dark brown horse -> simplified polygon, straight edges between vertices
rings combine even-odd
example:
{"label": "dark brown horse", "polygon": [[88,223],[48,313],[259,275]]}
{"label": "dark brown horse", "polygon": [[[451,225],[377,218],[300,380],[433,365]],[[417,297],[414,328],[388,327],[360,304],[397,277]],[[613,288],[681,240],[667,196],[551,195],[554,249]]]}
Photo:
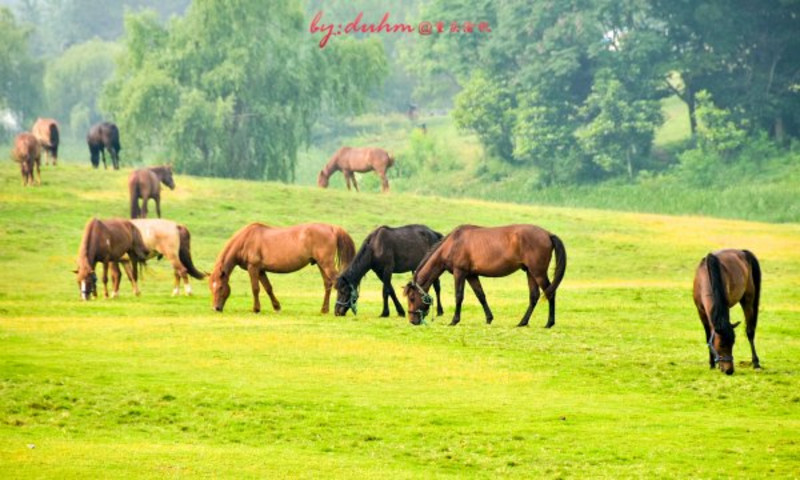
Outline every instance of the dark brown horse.
{"label": "dark brown horse", "polygon": [[[147,204],[150,198],[155,199],[157,215],[161,218],[160,203],[160,183],[162,183],[174,191],[175,185],[172,174],[172,170],[170,166],[159,166],[139,169],[132,172],[129,176],[128,181],[130,200],[130,210],[131,218],[146,218],[148,213]],[[138,202],[138,198],[142,198],[141,209]]]}
{"label": "dark brown horse", "polygon": [[16,136],[12,153],[12,157],[14,161],[20,164],[23,186],[34,185],[34,167],[38,176],[37,184],[41,185],[40,161],[41,151],[40,144],[33,135],[27,132],[23,132]]}
{"label": "dark brown horse", "polygon": [[59,130],[57,122],[53,119],[47,118],[37,118],[32,128],[31,132],[39,142],[42,148],[47,154],[47,159],[46,163],[49,164],[51,157],[54,167],[57,163],[59,140]]}
{"label": "dark brown horse", "polygon": [[108,298],[107,273],[110,263],[112,270],[112,284],[114,297],[118,296],[120,277],[119,262],[129,260],[132,265],[132,269],[126,269],[135,294],[139,296],[137,267],[139,262],[144,263],[148,256],[149,252],[144,243],[139,231],[130,221],[123,219],[100,220],[94,217],[86,225],[80,245],[77,261],[78,268],[73,272],[76,273],[82,300],[89,300],[91,294],[97,298],[95,265],[100,261],[103,265],[103,280],[105,297]]}
{"label": "dark brown horse", "polygon": [[[433,301],[427,293],[433,281],[445,271],[452,273],[455,280],[456,304],[454,316],[450,325],[459,324],[465,281],[469,283],[483,308],[487,323],[491,323],[493,316],[486,301],[478,276],[499,277],[506,276],[521,269],[526,272],[529,286],[529,306],[518,326],[527,326],[539,298],[541,288],[549,302],[549,315],[546,329],[555,324],[555,299],[556,291],[563,278],[567,259],[564,245],[558,237],[535,225],[516,225],[488,228],[464,225],[457,228],[432,248],[418,266],[411,282],[406,285],[404,292],[408,299],[408,313],[411,324],[420,324]],[[549,279],[547,273],[553,252],[556,259],[555,275],[552,284]]]}
{"label": "dark brown horse", "polygon": [[309,264],[316,264],[322,276],[325,292],[321,311],[326,314],[329,310],[330,292],[337,273],[337,267],[345,268],[351,261],[355,253],[355,245],[345,230],[337,226],[319,223],[305,224],[282,228],[269,226],[258,223],[252,223],[241,229],[231,237],[219,255],[209,279],[209,285],[214,309],[221,312],[230,293],[229,281],[232,270],[237,266],[249,272],[254,301],[253,312],[260,312],[259,285],[260,281],[271,300],[273,309],[277,311],[281,308],[266,274],[267,272],[288,273],[297,271]]}
{"label": "dark brown horse", "polygon": [[110,122],[101,122],[91,127],[87,135],[87,143],[90,151],[92,167],[98,168],[100,156],[102,153],[103,165],[107,169],[105,151],[107,148],[112,159],[113,167],[115,170],[119,170],[119,152],[121,148],[119,137],[119,131],[116,125]]}
{"label": "dark brown horse", "polygon": [[761,271],[759,263],[755,256],[748,250],[725,249],[708,254],[700,263],[695,273],[693,293],[693,299],[705,331],[706,340],[709,350],[709,362],[712,369],[718,364],[720,369],[729,375],[735,373],[732,352],[735,339],[734,329],[740,322],[731,325],[729,309],[739,303],[743,309],[746,325],[746,331],[751,349],[753,368],[760,369],[760,363],[754,345],[755,330],[757,325],[761,283]]}
{"label": "dark brown horse", "polygon": [[[383,309],[380,317],[389,317],[388,297],[391,297],[398,315],[405,316],[405,312],[399,301],[391,284],[392,274],[413,271],[431,247],[442,238],[441,234],[423,225],[409,225],[396,228],[381,225],[367,236],[352,262],[340,275],[336,282],[337,296],[335,311],[336,316],[343,316],[350,308],[356,313],[359,288],[361,280],[371,269],[383,283]],[[438,278],[433,284],[437,299],[437,316],[443,313],[440,300],[440,284]]]}
{"label": "dark brown horse", "polygon": [[354,172],[366,172],[374,170],[381,177],[382,191],[386,193],[389,189],[389,184],[386,175],[387,169],[394,165],[394,158],[381,148],[362,148],[342,147],[334,154],[318,175],[318,186],[322,188],[328,188],[330,176],[337,171],[342,171],[349,191],[351,187],[351,181],[357,192],[358,188]]}

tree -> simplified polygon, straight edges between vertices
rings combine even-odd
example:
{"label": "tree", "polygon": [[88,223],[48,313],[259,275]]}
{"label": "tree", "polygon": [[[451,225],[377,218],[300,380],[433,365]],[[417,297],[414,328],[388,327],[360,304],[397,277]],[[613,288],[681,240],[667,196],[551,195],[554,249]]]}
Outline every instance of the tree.
{"label": "tree", "polygon": [[30,41],[32,30],[17,23],[13,14],[8,8],[0,7],[0,111],[10,111],[16,118],[20,125],[26,126],[34,120],[38,108],[41,103],[42,89],[42,75],[43,67],[41,62],[33,57],[30,52]]}

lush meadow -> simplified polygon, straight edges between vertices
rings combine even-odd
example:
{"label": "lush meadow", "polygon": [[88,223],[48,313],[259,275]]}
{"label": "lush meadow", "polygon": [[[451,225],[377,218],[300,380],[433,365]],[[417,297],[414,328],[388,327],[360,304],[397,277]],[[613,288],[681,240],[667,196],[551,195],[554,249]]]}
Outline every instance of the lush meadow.
{"label": "lush meadow", "polygon": [[[195,264],[208,271],[225,240],[245,223],[258,220],[278,226],[317,220],[344,225],[358,244],[376,225],[422,223],[444,232],[461,223],[485,224],[535,223],[557,233],[566,243],[569,267],[559,292],[556,327],[545,331],[546,303],[539,304],[528,329],[514,328],[526,307],[527,289],[523,274],[483,282],[496,321],[487,327],[477,300],[468,291],[460,326],[447,328],[453,305],[452,279],[444,275],[445,316],[418,328],[399,317],[380,319],[380,285],[372,276],[363,283],[358,317],[321,315],[322,281],[313,267],[296,274],[270,276],[284,310],[253,315],[246,273],[234,273],[233,293],[222,315],[212,311],[206,286],[195,281],[195,297],[171,297],[172,273],[166,262],[152,261],[145,273],[142,297],[134,297],[126,280],[119,299],[81,303],[72,272],[81,232],[89,217],[127,216],[126,171],[93,171],[82,163],[43,168],[44,186],[22,190],[16,165],[4,161],[0,168],[0,478],[241,477],[345,478],[496,477],[795,477],[800,466],[800,224],[771,224],[688,216],[668,216],[587,209],[513,205],[398,193],[383,195],[249,182],[176,176],[177,190],[163,193],[163,214],[190,227]],[[736,374],[730,377],[708,369],[703,333],[691,300],[691,279],[699,259],[710,250],[728,246],[751,248],[762,261],[764,287],[757,345],[764,370],[750,369],[746,336],[740,327],[735,348]],[[399,288],[410,275],[397,275],[394,284]]]}

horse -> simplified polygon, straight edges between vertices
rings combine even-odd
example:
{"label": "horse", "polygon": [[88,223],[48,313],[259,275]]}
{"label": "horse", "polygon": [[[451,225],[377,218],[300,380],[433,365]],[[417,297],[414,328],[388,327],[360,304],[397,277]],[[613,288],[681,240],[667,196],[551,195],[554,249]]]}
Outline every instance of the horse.
{"label": "horse", "polygon": [[[413,271],[430,248],[442,238],[441,234],[423,225],[409,225],[395,228],[384,226],[378,227],[367,236],[352,262],[339,276],[336,283],[337,295],[335,315],[344,316],[350,308],[356,314],[360,281],[371,269],[383,283],[383,310],[380,317],[389,317],[388,297],[391,297],[398,315],[404,317],[405,313],[391,284],[392,274]],[[437,299],[437,315],[443,315],[440,299],[440,283],[438,279],[433,283]]]}
{"label": "horse", "polygon": [[49,165],[51,157],[54,167],[57,163],[59,140],[59,131],[58,124],[54,119],[46,118],[37,118],[31,130],[32,133],[39,142],[42,148],[47,154],[46,164]]}
{"label": "horse", "polygon": [[192,295],[192,289],[188,278],[189,274],[196,279],[201,280],[205,278],[206,274],[197,270],[192,261],[190,245],[190,231],[184,226],[172,221],[160,219],[135,219],[131,221],[139,231],[145,245],[150,252],[148,259],[157,255],[166,257],[173,267],[175,280],[172,296],[180,295],[180,282],[183,278],[185,294]]}
{"label": "horse", "polygon": [[318,186],[322,188],[328,188],[330,176],[337,171],[341,170],[345,178],[348,190],[351,188],[351,181],[356,190],[359,191],[354,172],[368,172],[374,170],[381,178],[383,192],[389,192],[389,183],[386,177],[387,169],[394,165],[395,159],[384,150],[379,148],[354,148],[345,146],[340,148],[330,159],[318,175]]}
{"label": "horse", "polygon": [[254,301],[253,312],[260,313],[259,280],[270,297],[274,311],[279,311],[281,306],[274,294],[266,272],[289,273],[297,271],[309,264],[317,265],[322,276],[325,292],[321,312],[328,313],[330,293],[338,268],[346,268],[352,260],[355,253],[355,245],[345,230],[337,226],[320,223],[312,223],[286,227],[274,227],[258,223],[251,223],[240,230],[229,239],[219,255],[209,279],[209,285],[212,295],[212,306],[216,311],[221,312],[230,293],[229,281],[232,270],[237,266],[249,272]]}
{"label": "horse", "polygon": [[745,250],[726,249],[710,253],[702,259],[696,270],[693,288],[693,299],[705,332],[705,338],[708,346],[710,368],[714,369],[717,364],[722,371],[729,375],[734,374],[734,367],[732,351],[735,340],[735,329],[741,322],[731,324],[729,311],[736,303],[740,304],[744,313],[747,334],[751,349],[752,361],[754,369],[760,369],[760,362],[755,349],[754,340],[757,323],[761,285],[761,270],[758,260],[752,252]]}
{"label": "horse", "polygon": [[126,263],[126,272],[132,284],[135,295],[139,296],[137,265],[145,262],[150,253],[145,244],[139,231],[130,221],[123,219],[100,220],[92,217],[86,224],[79,249],[77,261],[78,266],[76,272],[82,300],[89,300],[91,296],[97,297],[95,266],[98,261],[103,264],[104,297],[108,298],[107,273],[110,263],[112,271],[112,284],[113,290],[112,297],[118,296],[120,277],[119,263],[128,258],[133,267],[129,269]]}
{"label": "horse", "polygon": [[111,156],[114,170],[119,170],[119,152],[121,149],[119,138],[119,131],[116,125],[110,122],[101,122],[91,127],[87,135],[87,143],[90,151],[92,167],[99,168],[99,162],[100,154],[102,154],[103,164],[107,170],[105,151],[107,148]]}
{"label": "horse", "polygon": [[[147,204],[150,198],[154,199],[156,204],[156,211],[159,218],[161,217],[160,204],[160,183],[162,183],[172,190],[176,187],[173,179],[171,166],[158,166],[139,169],[134,171],[129,175],[128,182],[130,201],[130,214],[132,219],[139,218],[146,218],[148,213]],[[138,202],[138,198],[142,198],[141,210]]]}
{"label": "horse", "polygon": [[[555,323],[555,307],[556,291],[564,276],[567,258],[564,243],[555,235],[535,225],[513,225],[488,228],[462,224],[436,244],[420,262],[412,279],[403,290],[408,299],[408,317],[410,322],[416,325],[422,322],[432,302],[427,292],[432,284],[445,270],[453,274],[455,281],[456,302],[455,313],[450,325],[459,324],[465,281],[469,283],[484,310],[487,324],[492,322],[493,316],[485,297],[478,276],[503,277],[521,269],[527,273],[529,292],[529,306],[518,326],[527,326],[539,298],[541,288],[549,303],[549,317],[545,328],[551,328]],[[556,260],[554,279],[550,282],[547,273],[553,252]]]}
{"label": "horse", "polygon": [[23,132],[15,137],[14,146],[12,150],[12,157],[15,162],[19,163],[22,177],[22,186],[34,185],[34,166],[38,177],[37,184],[41,186],[41,176],[40,169],[41,151],[40,144],[33,135],[27,132]]}

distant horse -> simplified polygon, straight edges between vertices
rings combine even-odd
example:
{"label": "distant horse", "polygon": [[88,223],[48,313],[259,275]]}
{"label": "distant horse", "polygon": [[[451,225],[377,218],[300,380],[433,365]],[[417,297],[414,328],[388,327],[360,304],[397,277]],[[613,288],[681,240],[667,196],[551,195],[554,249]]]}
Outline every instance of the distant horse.
{"label": "distant horse", "polygon": [[158,255],[166,257],[173,267],[175,280],[173,292],[173,296],[180,295],[180,282],[183,278],[185,295],[192,295],[192,289],[188,278],[189,274],[196,279],[201,280],[207,275],[197,270],[192,261],[190,245],[190,233],[186,227],[168,220],[158,219],[135,219],[131,221],[139,231],[145,245],[150,252],[149,259]]}
{"label": "distant horse", "polygon": [[[131,218],[146,218],[148,213],[147,204],[150,198],[155,199],[157,215],[161,218],[160,203],[160,183],[162,183],[174,191],[175,185],[172,174],[172,170],[170,166],[159,166],[139,169],[132,172],[129,176],[128,181],[130,200],[130,210]],[[142,199],[141,210],[138,201],[139,197]]]}
{"label": "distant horse", "polygon": [[[529,306],[518,326],[527,326],[531,315],[538,301],[540,287],[549,302],[549,315],[546,329],[555,324],[555,292],[563,278],[566,266],[566,252],[562,241],[556,236],[539,227],[531,225],[515,225],[487,228],[470,225],[462,225],[451,232],[432,248],[418,266],[411,282],[406,285],[404,293],[408,298],[408,313],[411,324],[419,324],[424,318],[432,302],[427,292],[432,284],[445,270],[453,274],[455,280],[456,302],[455,313],[450,326],[459,323],[465,281],[469,282],[483,308],[487,323],[491,323],[493,316],[486,301],[478,276],[499,277],[507,276],[521,269],[527,273],[529,292]],[[547,273],[553,251],[556,259],[555,275],[552,284],[548,278]]]}
{"label": "distant horse", "polygon": [[34,185],[34,166],[38,177],[37,184],[41,185],[40,161],[41,153],[41,149],[39,143],[33,135],[27,132],[23,132],[16,136],[12,153],[12,157],[14,161],[20,164],[23,186]]}
{"label": "distant horse", "polygon": [[133,286],[134,294],[139,295],[137,267],[139,262],[145,262],[149,253],[138,230],[130,221],[123,219],[101,220],[94,218],[87,222],[80,245],[77,261],[78,269],[73,272],[76,273],[82,300],[89,300],[91,294],[97,298],[95,266],[97,262],[101,262],[103,266],[104,295],[108,297],[108,280],[107,271],[110,263],[112,270],[112,277],[113,297],[118,296],[120,277],[119,262],[123,261],[126,255],[132,265],[132,271],[126,267],[126,272]]}
{"label": "distant horse", "polygon": [[367,172],[373,170],[380,176],[382,184],[382,191],[386,193],[389,189],[389,184],[386,175],[388,168],[394,165],[394,159],[385,150],[378,148],[360,148],[342,147],[334,154],[318,175],[318,186],[322,188],[328,188],[330,176],[337,171],[341,170],[345,178],[348,190],[350,190],[351,181],[357,192],[359,189],[353,172]]}
{"label": "distant horse", "polygon": [[94,168],[98,168],[99,164],[100,154],[102,154],[103,164],[107,170],[105,151],[107,148],[112,159],[114,169],[119,170],[119,152],[121,148],[119,137],[119,131],[116,125],[110,122],[101,122],[91,127],[87,135],[87,141],[91,156],[91,162]]}
{"label": "distant horse", "polygon": [[734,328],[741,322],[730,323],[730,308],[739,303],[743,309],[746,325],[746,331],[751,349],[753,368],[760,369],[760,363],[754,345],[755,330],[757,325],[761,283],[761,271],[759,263],[755,256],[748,250],[725,249],[708,254],[699,264],[694,278],[693,299],[705,331],[706,340],[709,350],[709,363],[712,370],[718,363],[720,369],[729,375],[735,373],[732,353],[735,340]]}
{"label": "distant horse", "polygon": [[46,162],[49,166],[51,156],[54,167],[57,163],[59,140],[59,130],[57,122],[53,119],[47,118],[37,118],[32,128],[32,133],[39,142],[42,148],[47,154],[47,158]]}
{"label": "distant horse", "polygon": [[254,301],[253,312],[260,312],[259,287],[259,280],[270,297],[274,311],[280,310],[280,304],[274,294],[266,272],[289,273],[297,271],[309,264],[316,264],[322,276],[325,292],[321,312],[326,314],[329,310],[330,291],[337,273],[337,266],[344,268],[351,262],[355,253],[355,245],[345,230],[337,226],[319,223],[303,224],[284,228],[272,227],[258,223],[251,223],[234,234],[228,241],[219,255],[209,279],[209,285],[214,309],[221,312],[230,293],[229,281],[232,270],[237,266],[249,272]]}
{"label": "distant horse", "polygon": [[[371,269],[383,283],[383,310],[380,317],[389,317],[388,297],[391,297],[398,315],[405,316],[405,312],[399,301],[391,284],[392,274],[413,271],[431,247],[442,238],[441,234],[423,225],[408,225],[402,227],[394,228],[386,226],[379,227],[368,235],[347,269],[342,272],[336,282],[337,296],[335,311],[336,316],[344,316],[349,308],[356,314],[359,288],[361,280]],[[437,278],[433,283],[437,298],[437,316],[443,313],[440,300],[440,284]]]}

